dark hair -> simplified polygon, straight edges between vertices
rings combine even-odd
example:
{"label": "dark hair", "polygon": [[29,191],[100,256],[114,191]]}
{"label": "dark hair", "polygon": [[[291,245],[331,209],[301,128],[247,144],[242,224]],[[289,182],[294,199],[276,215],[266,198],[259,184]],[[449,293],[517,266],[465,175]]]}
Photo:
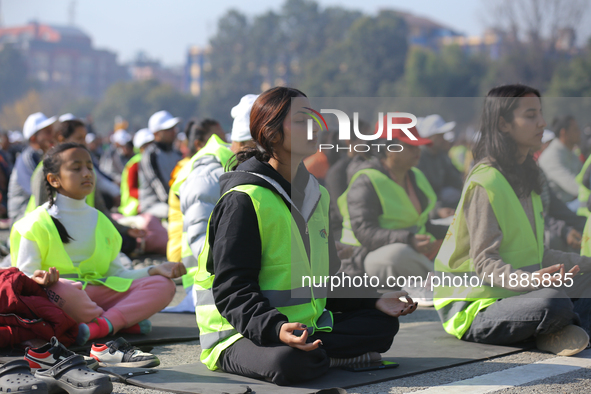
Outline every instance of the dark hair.
{"label": "dark hair", "polygon": [[555,134],[557,138],[560,137],[560,131],[564,129],[564,130],[568,130],[571,124],[571,122],[575,120],[575,118],[571,115],[567,115],[560,117],[556,117],[553,121],[552,126],[552,130]]}
{"label": "dark hair", "polygon": [[219,122],[213,119],[208,118],[198,123],[197,121],[193,119],[188,122],[185,128],[185,133],[188,139],[189,148],[193,154],[194,150],[195,141],[206,142],[205,137],[212,132],[212,128],[217,125],[219,125]]}
{"label": "dark hair", "polygon": [[541,99],[539,91],[533,88],[520,84],[498,86],[490,90],[485,98],[480,127],[481,135],[473,150],[474,162],[478,162],[485,158],[490,158],[494,160],[493,166],[499,170],[511,185],[518,197],[526,197],[533,191],[539,194],[542,188],[539,169],[531,154],[527,156],[525,161],[520,165],[517,160],[517,146],[510,134],[499,131],[499,121],[502,116],[506,122],[512,122],[514,118],[514,110],[518,107],[520,98],[528,94],[534,94]]}
{"label": "dark hair", "polygon": [[247,147],[236,154],[237,162],[233,169],[241,163],[253,157],[262,162],[268,162],[271,158],[275,158],[276,153],[274,147],[277,144],[282,142],[284,137],[283,130],[283,123],[288,114],[291,107],[291,99],[297,97],[308,97],[298,89],[286,87],[274,87],[264,92],[257,98],[253,104],[250,116],[250,130],[252,138],[256,143],[256,147]]}
{"label": "dark hair", "polygon": [[[81,144],[70,142],[66,142],[52,147],[45,155],[43,161],[43,173],[46,190],[48,195],[49,207],[51,207],[55,204],[54,197],[54,193],[57,193],[57,189],[52,186],[47,179],[48,174],[59,174],[61,165],[62,165],[61,153],[74,148],[80,148],[86,150],[90,156],[90,152],[87,147]],[[73,239],[68,233],[64,226],[58,219],[51,217],[60,236],[61,241],[65,244],[70,242]]]}
{"label": "dark hair", "polygon": [[72,136],[77,128],[81,127],[85,127],[85,124],[81,121],[77,119],[75,119],[66,121],[60,123],[58,127],[57,134],[59,137],[60,135],[65,139],[67,139]]}

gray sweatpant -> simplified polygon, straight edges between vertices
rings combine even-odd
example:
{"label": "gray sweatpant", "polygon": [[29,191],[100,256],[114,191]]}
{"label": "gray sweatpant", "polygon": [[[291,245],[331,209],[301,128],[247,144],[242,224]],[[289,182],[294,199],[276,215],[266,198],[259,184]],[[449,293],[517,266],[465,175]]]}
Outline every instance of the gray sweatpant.
{"label": "gray sweatpant", "polygon": [[377,249],[369,253],[364,260],[364,264],[365,270],[368,276],[376,276],[380,278],[380,283],[387,283],[388,277],[396,277],[403,276],[407,278],[412,276],[426,278],[428,273],[434,271],[434,263],[425,256],[414,250],[411,245],[400,243],[394,243]]}
{"label": "gray sweatpant", "polygon": [[492,305],[478,313],[470,327],[461,339],[468,341],[499,345],[509,345],[533,338],[538,335],[555,332],[570,324],[580,325],[591,337],[591,273],[576,276],[572,287],[552,288],[545,288],[517,296],[498,300]]}

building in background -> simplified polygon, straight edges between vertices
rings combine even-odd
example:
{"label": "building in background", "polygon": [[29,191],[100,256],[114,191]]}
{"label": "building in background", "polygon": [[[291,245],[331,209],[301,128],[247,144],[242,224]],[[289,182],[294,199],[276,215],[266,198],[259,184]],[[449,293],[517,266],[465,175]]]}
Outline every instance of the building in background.
{"label": "building in background", "polygon": [[187,53],[187,58],[185,66],[183,90],[197,97],[201,95],[204,87],[204,73],[211,69],[211,64],[209,60],[210,48],[206,48],[204,49],[197,46],[191,46]]}
{"label": "building in background", "polygon": [[460,38],[465,36],[465,35],[456,31],[456,30],[427,18],[411,14],[407,12],[397,11],[397,14],[404,19],[407,25],[409,33],[409,44],[424,47],[436,51],[440,49],[445,39]]}
{"label": "building in background", "polygon": [[48,25],[33,21],[23,26],[0,28],[0,45],[8,43],[12,44],[22,52],[27,64],[29,77],[39,82],[43,88],[52,89],[67,88],[77,95],[95,98],[100,98],[106,89],[115,82],[129,79],[126,68],[117,64],[117,54],[107,50],[93,49],[91,37],[77,27]]}
{"label": "building in background", "polygon": [[153,79],[158,81],[163,84],[169,85],[179,92],[183,92],[187,91],[185,88],[183,68],[182,66],[176,67],[163,67],[159,60],[150,59],[148,55],[144,52],[141,51],[137,53],[136,57],[128,66],[132,80],[137,81],[141,81]]}

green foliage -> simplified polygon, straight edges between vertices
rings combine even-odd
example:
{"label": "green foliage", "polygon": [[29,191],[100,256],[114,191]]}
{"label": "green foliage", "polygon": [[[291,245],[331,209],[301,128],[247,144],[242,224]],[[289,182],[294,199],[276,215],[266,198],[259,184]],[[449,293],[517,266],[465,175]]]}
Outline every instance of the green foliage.
{"label": "green foliage", "polygon": [[197,103],[194,97],[176,92],[173,88],[167,85],[163,85],[153,80],[139,82],[119,83],[112,86],[108,89],[104,97],[94,110],[92,114],[94,119],[97,132],[104,133],[112,131],[115,117],[122,116],[129,124],[129,131],[135,131],[141,128],[147,127],[149,117],[155,112],[161,110],[167,110],[174,116],[178,116],[187,119],[196,114]]}
{"label": "green foliage", "polygon": [[591,40],[590,40],[586,56],[582,56],[574,59],[569,63],[561,65],[554,74],[550,84],[548,95],[552,96],[571,97],[587,97],[591,96]]}
{"label": "green foliage", "polygon": [[413,48],[410,52],[406,63],[404,79],[404,83],[398,87],[399,94],[405,96],[442,97],[473,97],[478,95],[481,81],[486,71],[486,65],[483,59],[465,55],[459,46],[445,46],[438,55],[430,50],[422,48]]}
{"label": "green foliage", "polygon": [[9,45],[5,45],[0,52],[0,108],[7,104],[11,104],[25,94],[30,86],[27,80],[27,67],[24,59],[18,50]]}

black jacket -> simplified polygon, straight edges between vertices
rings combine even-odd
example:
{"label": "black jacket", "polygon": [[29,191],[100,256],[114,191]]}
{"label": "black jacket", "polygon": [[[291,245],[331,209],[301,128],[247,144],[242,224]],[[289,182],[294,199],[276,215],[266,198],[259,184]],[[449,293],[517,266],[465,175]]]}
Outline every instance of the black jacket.
{"label": "black jacket", "polygon": [[[258,281],[261,264],[261,244],[256,213],[249,196],[243,193],[231,192],[222,197],[212,212],[209,227],[209,244],[211,248],[211,257],[208,262],[208,269],[215,274],[212,290],[216,307],[219,311],[238,332],[258,345],[280,342],[279,333],[282,324],[288,321],[287,317],[270,305],[269,301],[261,292]],[[292,185],[268,164],[252,158],[241,164],[235,171],[222,175],[220,179],[221,194],[238,185],[248,184],[260,186],[276,191],[275,187],[257,174],[270,178],[284,190],[299,210],[305,197],[303,192],[311,175],[301,163]],[[331,298],[330,293],[326,308],[335,312],[375,307],[376,298],[357,298],[351,299]],[[310,247],[304,218],[296,210],[292,210],[290,202],[282,196],[283,200],[292,212],[309,256]],[[329,242],[330,274],[335,274],[341,267],[332,236],[329,232]],[[286,233],[286,242],[290,242],[290,235]]]}
{"label": "black jacket", "polygon": [[[379,217],[383,212],[379,198],[368,176],[362,174],[353,183],[347,197],[351,226],[357,240],[361,243],[361,247],[354,247],[345,254],[350,256],[342,261],[344,272],[352,276],[364,274],[364,261],[367,254],[383,246],[395,243],[412,244],[414,233],[405,229],[395,230],[381,228],[379,224]],[[376,169],[389,176],[384,168],[377,158],[366,159],[362,156],[356,156],[351,162],[346,170],[349,182],[356,173],[364,169]],[[435,225],[427,221],[425,229],[437,239],[444,239],[448,226]],[[409,171],[409,176],[423,210],[428,206],[428,197],[418,188],[413,171]]]}

